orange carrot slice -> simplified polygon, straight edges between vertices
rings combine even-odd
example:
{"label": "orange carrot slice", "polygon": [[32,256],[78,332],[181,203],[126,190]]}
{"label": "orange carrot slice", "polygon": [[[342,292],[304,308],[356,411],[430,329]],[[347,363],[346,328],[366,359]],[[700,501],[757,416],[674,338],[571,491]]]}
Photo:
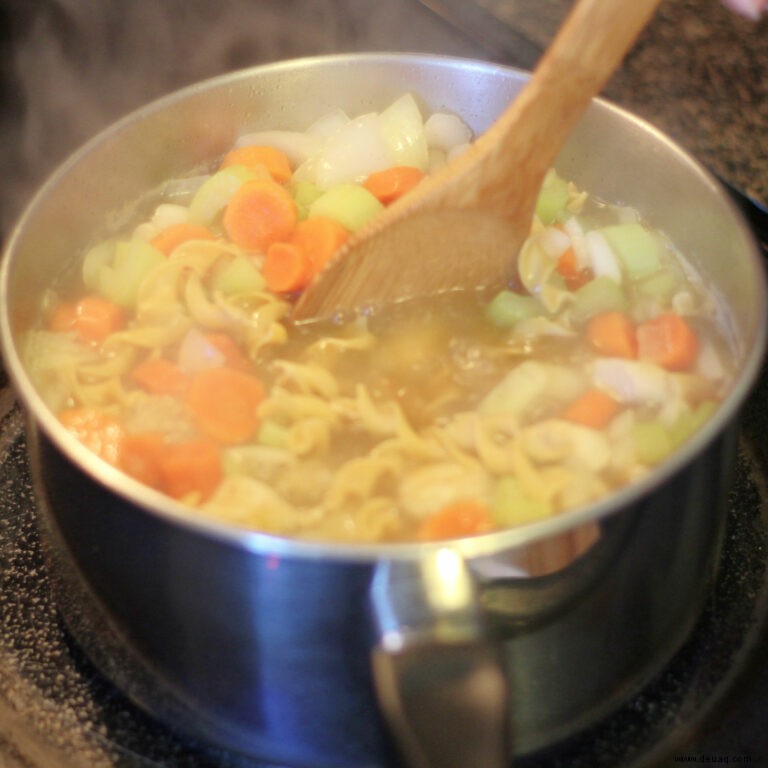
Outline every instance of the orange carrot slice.
{"label": "orange carrot slice", "polygon": [[164,358],[148,358],[133,368],[129,375],[132,381],[151,394],[182,397],[189,386],[189,378],[178,365]]}
{"label": "orange carrot slice", "polygon": [[313,216],[298,223],[292,238],[292,242],[299,246],[308,257],[311,263],[314,275],[320,271],[331,257],[338,251],[348,238],[349,234],[342,224],[335,220],[325,216]]}
{"label": "orange carrot slice", "polygon": [[176,499],[183,499],[190,496],[195,496],[202,502],[211,495],[223,478],[223,473],[220,448],[213,440],[197,439],[178,443],[169,443],[160,459],[160,490]]}
{"label": "orange carrot slice", "polygon": [[363,186],[385,205],[389,204],[401,197],[416,186],[425,176],[424,172],[417,167],[409,166],[395,166],[371,174],[363,181]]}
{"label": "orange carrot slice", "polygon": [[247,145],[230,150],[225,156],[221,164],[221,168],[233,165],[241,165],[249,169],[258,171],[259,168],[264,167],[276,182],[283,184],[290,180],[292,173],[291,164],[286,154],[275,147],[264,145]]}
{"label": "orange carrot slice", "polygon": [[255,434],[259,425],[258,408],[264,397],[264,389],[259,379],[246,373],[225,367],[203,370],[193,378],[186,397],[186,403],[193,419],[202,434],[223,444],[232,445],[245,442]]}
{"label": "orange carrot slice", "polygon": [[617,311],[609,311],[593,316],[587,323],[585,329],[586,337],[593,348],[603,355],[631,359],[636,358],[638,353],[638,344],[635,326],[631,319],[624,313]]}
{"label": "orange carrot slice", "polygon": [[246,182],[235,192],[225,209],[223,220],[225,230],[232,241],[243,248],[264,253],[272,242],[289,240],[297,223],[297,207],[289,192],[274,180],[254,179]]}
{"label": "orange carrot slice", "polygon": [[269,289],[277,293],[282,293],[303,290],[309,283],[313,275],[312,263],[301,247],[292,242],[276,242],[269,245],[262,269],[262,274]]}
{"label": "orange carrot slice", "polygon": [[116,419],[95,408],[87,406],[77,406],[66,409],[59,413],[59,420],[79,441],[99,456],[112,464],[118,464],[124,435],[124,429]]}
{"label": "orange carrot slice", "polygon": [[476,501],[465,500],[452,503],[425,519],[421,524],[417,532],[417,538],[424,541],[466,537],[491,531],[495,527],[489,510],[486,506]]}
{"label": "orange carrot slice", "polygon": [[64,331],[75,330],[84,341],[100,343],[110,335],[119,330],[126,324],[126,318],[123,309],[118,305],[98,295],[88,295],[75,302],[63,302],[56,307],[49,321],[49,328],[54,331]]}
{"label": "orange carrot slice", "polygon": [[564,419],[595,429],[602,429],[616,416],[620,408],[620,404],[608,394],[598,388],[590,388],[569,405],[562,414]]}
{"label": "orange carrot slice", "polygon": [[695,363],[698,354],[699,342],[696,333],[680,315],[669,311],[640,324],[637,329],[638,349],[638,357],[672,371],[680,371],[688,369]]}

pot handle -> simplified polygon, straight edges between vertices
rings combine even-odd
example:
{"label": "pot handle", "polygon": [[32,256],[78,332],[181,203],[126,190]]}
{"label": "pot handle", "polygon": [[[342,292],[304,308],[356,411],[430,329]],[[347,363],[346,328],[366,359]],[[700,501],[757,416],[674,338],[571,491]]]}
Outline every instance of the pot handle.
{"label": "pot handle", "polygon": [[382,713],[409,768],[465,768],[472,765],[487,768],[509,768],[511,761],[509,714],[509,682],[504,670],[500,644],[489,636],[478,601],[474,581],[461,554],[447,547],[429,552],[417,561],[382,561],[376,566],[371,587],[371,599],[379,640],[371,655],[374,684]]}

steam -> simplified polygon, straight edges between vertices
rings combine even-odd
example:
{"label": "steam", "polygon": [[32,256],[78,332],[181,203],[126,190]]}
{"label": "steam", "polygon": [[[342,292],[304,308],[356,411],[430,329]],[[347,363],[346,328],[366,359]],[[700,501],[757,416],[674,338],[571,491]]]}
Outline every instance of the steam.
{"label": "steam", "polygon": [[19,0],[10,3],[10,60],[0,62],[11,67],[12,87],[20,103],[12,98],[0,115],[0,236],[6,233],[36,188],[65,157],[101,129],[154,98],[207,77],[259,63],[300,56],[355,50],[417,50],[469,55],[476,53],[461,36],[444,26],[416,0],[215,0]]}

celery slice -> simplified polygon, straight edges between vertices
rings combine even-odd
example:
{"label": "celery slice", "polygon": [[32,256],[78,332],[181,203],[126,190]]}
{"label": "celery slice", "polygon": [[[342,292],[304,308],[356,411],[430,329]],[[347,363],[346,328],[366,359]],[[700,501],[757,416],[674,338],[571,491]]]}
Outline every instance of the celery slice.
{"label": "celery slice", "polygon": [[608,276],[600,276],[588,282],[573,293],[574,299],[571,307],[572,319],[577,325],[585,322],[591,317],[606,311],[617,311],[626,312],[629,306],[627,298],[621,286]]}
{"label": "celery slice", "polygon": [[684,411],[670,428],[670,436],[675,446],[681,445],[704,425],[717,409],[718,404],[714,401],[707,400],[699,404],[695,409],[688,411]]}
{"label": "celery slice", "polygon": [[498,526],[509,527],[535,521],[550,516],[553,512],[552,506],[547,501],[530,498],[524,491],[521,484],[517,478],[510,476],[500,477],[493,490],[491,502],[491,513]]}
{"label": "celery slice", "polygon": [[122,306],[131,307],[135,305],[140,284],[151,270],[165,261],[165,256],[156,248],[146,241],[136,239],[129,241],[121,241],[115,244],[112,265],[100,264],[97,275],[97,290],[106,298]]}
{"label": "celery slice", "polygon": [[486,307],[486,316],[496,326],[507,329],[513,327],[521,320],[543,314],[542,306],[535,297],[519,294],[511,291],[503,290],[496,295]]}
{"label": "celery slice", "polygon": [[635,424],[632,429],[632,438],[636,459],[643,464],[652,465],[659,463],[671,453],[675,446],[672,436],[664,425],[656,421],[643,421]]}
{"label": "celery slice", "polygon": [[570,196],[570,191],[568,182],[559,177],[554,171],[550,171],[547,175],[538,196],[535,212],[538,217],[546,226],[564,219],[566,212],[565,208]]}
{"label": "celery slice", "polygon": [[665,300],[669,299],[682,284],[681,276],[675,271],[669,268],[661,268],[638,281],[635,285],[638,292],[644,296]]}
{"label": "celery slice", "polygon": [[251,258],[241,254],[236,256],[228,263],[215,273],[212,282],[212,288],[226,295],[264,290],[265,280]]}
{"label": "celery slice", "polygon": [[322,195],[323,191],[315,184],[309,181],[300,180],[291,186],[291,192],[294,200],[297,206],[299,218],[304,220],[308,215],[310,206]]}
{"label": "celery slice", "polygon": [[198,224],[209,225],[226,206],[230,199],[243,183],[251,178],[258,177],[257,173],[243,166],[233,165],[218,171],[211,176],[198,188],[189,205],[189,221]]}
{"label": "celery slice", "polygon": [[631,279],[637,279],[651,273],[660,268],[660,245],[658,239],[640,223],[632,222],[604,227],[600,230],[616,253]]}
{"label": "celery slice", "polygon": [[339,222],[348,230],[353,232],[357,230],[373,217],[383,210],[384,206],[375,196],[362,186],[352,183],[341,183],[327,190],[310,205],[309,216],[326,216]]}

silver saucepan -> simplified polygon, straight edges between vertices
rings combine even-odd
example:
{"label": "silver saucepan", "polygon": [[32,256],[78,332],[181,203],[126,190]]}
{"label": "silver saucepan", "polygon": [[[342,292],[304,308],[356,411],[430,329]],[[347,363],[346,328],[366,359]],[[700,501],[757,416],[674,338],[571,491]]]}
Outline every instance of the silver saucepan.
{"label": "silver saucepan", "polygon": [[603,501],[526,527],[440,545],[335,546],[279,539],[204,519],[113,469],[78,444],[43,404],[19,358],[20,338],[36,317],[51,279],[104,228],[119,226],[130,203],[222,155],[240,133],[259,128],[303,128],[336,106],[353,114],[383,108],[406,90],[418,96],[426,111],[453,110],[481,133],[521,88],[528,75],[505,66],[436,56],[364,54],[303,59],[240,71],[187,88],[133,113],[89,142],[49,179],[21,217],[4,254],[0,303],[3,358],[29,416],[29,443],[41,510],[41,520],[63,617],[77,640],[105,674],[147,711],[185,732],[245,754],[297,766],[353,768],[389,765],[399,752],[414,766],[506,765],[505,740],[512,731],[515,755],[526,754],[570,736],[621,704],[669,660],[696,620],[716,568],[738,429],[737,414],[759,370],[765,343],[765,290],[762,266],[750,231],[717,182],[678,147],[647,124],[608,103],[595,101],[558,158],[560,174],[605,200],[632,205],[677,244],[725,301],[737,343],[739,377],[717,415],[687,444],[643,480]]}

